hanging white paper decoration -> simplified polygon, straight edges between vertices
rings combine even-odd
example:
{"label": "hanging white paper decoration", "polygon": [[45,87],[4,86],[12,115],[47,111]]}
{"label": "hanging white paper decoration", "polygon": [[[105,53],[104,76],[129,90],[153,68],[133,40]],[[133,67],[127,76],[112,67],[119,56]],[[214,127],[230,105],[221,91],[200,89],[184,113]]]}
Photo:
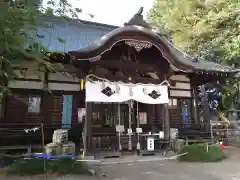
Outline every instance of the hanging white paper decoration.
{"label": "hanging white paper decoration", "polygon": [[161,91],[158,89],[155,91],[159,94],[161,94]]}
{"label": "hanging white paper decoration", "polygon": [[120,86],[116,85],[116,93],[118,94],[120,91]]}
{"label": "hanging white paper decoration", "polygon": [[143,88],[143,91],[144,95],[147,95],[147,89],[145,88]]}
{"label": "hanging white paper decoration", "polygon": [[129,88],[129,95],[132,96],[133,96],[133,92],[132,88]]}
{"label": "hanging white paper decoration", "polygon": [[102,82],[101,87],[103,90],[105,88],[105,84],[106,83]]}

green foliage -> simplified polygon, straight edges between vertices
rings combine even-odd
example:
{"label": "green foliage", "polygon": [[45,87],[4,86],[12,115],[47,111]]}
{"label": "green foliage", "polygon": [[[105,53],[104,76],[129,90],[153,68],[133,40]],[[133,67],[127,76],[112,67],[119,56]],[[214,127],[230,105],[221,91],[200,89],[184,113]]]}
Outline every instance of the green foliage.
{"label": "green foliage", "polygon": [[[240,68],[240,33],[239,29],[240,25],[240,15],[239,11],[240,7],[240,0],[162,0],[155,0],[154,6],[149,13],[149,21],[164,32],[168,32],[174,43],[182,50],[194,56],[211,61],[232,66],[233,65]],[[227,85],[231,92],[224,88],[223,93],[223,102],[229,107],[228,101],[235,98],[236,100],[236,83],[234,82]]]}
{"label": "green foliage", "polygon": [[206,144],[191,144],[193,145],[186,146],[178,153],[181,154],[186,153],[188,154],[179,157],[179,161],[192,162],[217,162],[223,160],[227,158],[226,154],[222,151],[218,145],[213,145],[209,146],[208,151],[207,150]]}
{"label": "green foliage", "polygon": [[[9,81],[13,81],[18,75],[14,72],[14,68],[18,67],[22,67],[22,64],[26,63],[35,63],[36,67],[35,72],[39,70],[46,72],[49,71],[55,71],[53,64],[49,63],[49,58],[47,55],[48,47],[43,46],[40,42],[41,38],[44,38],[43,35],[37,33],[37,27],[42,26],[47,29],[48,28],[53,28],[54,25],[46,22],[42,22],[40,19],[43,15],[47,17],[48,16],[52,16],[54,15],[60,18],[66,19],[69,17],[77,18],[77,13],[81,12],[78,8],[74,8],[69,4],[67,0],[60,0],[58,4],[56,1],[50,0],[47,1],[47,6],[42,6],[41,0],[5,0],[0,2],[0,70],[0,92],[7,91],[6,85]],[[64,40],[59,37],[52,37],[50,38],[56,38],[59,42],[64,43]]]}
{"label": "green foliage", "polygon": [[239,59],[240,55],[240,31],[239,33],[240,19],[239,7],[240,1],[238,0],[184,0],[180,1],[176,0],[156,0],[154,5],[149,14],[149,18],[155,25],[168,31],[173,39],[174,43],[185,51],[193,55],[200,56],[209,60],[230,64]]}
{"label": "green foliage", "polygon": [[44,172],[44,159],[36,159],[22,160],[18,160],[14,163],[13,164],[8,166],[4,171],[6,174],[13,175],[34,175],[48,173],[67,174],[87,174],[91,175],[91,174],[88,169],[87,165],[82,162],[77,162],[76,160],[69,158],[60,158],[62,159],[50,160],[45,160],[46,162],[46,172]]}

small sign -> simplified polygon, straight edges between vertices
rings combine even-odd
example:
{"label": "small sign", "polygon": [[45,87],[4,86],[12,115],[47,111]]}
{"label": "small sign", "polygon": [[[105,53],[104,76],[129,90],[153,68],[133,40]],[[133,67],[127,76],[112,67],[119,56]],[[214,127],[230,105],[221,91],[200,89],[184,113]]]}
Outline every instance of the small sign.
{"label": "small sign", "polygon": [[136,128],[136,132],[138,133],[142,133],[142,128]]}
{"label": "small sign", "polygon": [[125,128],[124,130],[124,125],[116,125],[116,132],[124,132]]}
{"label": "small sign", "polygon": [[164,139],[164,132],[162,131],[159,132],[159,137],[160,139]]}
{"label": "small sign", "polygon": [[132,135],[132,129],[129,128],[128,131],[128,135]]}
{"label": "small sign", "polygon": [[35,113],[40,113],[41,96],[29,96],[28,101],[28,112]]}
{"label": "small sign", "polygon": [[147,140],[147,150],[150,151],[154,151],[155,147],[154,149],[154,138],[152,137],[148,137]]}
{"label": "small sign", "polygon": [[147,113],[145,112],[139,112],[139,123],[142,124],[147,124]]}
{"label": "small sign", "polygon": [[78,122],[81,123],[82,123],[84,118],[85,118],[86,114],[86,109],[84,108],[78,108],[78,113],[77,111],[78,117]]}

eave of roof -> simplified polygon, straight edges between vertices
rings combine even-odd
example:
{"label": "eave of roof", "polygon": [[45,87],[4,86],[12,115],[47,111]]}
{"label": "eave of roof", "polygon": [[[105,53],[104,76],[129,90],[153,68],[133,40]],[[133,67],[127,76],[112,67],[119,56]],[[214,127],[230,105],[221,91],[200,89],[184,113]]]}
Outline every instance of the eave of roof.
{"label": "eave of roof", "polygon": [[[147,23],[143,19],[142,15],[138,13],[142,10],[140,10],[124,27],[121,27],[98,23],[81,20],[77,20],[71,19],[67,21],[57,17],[43,17],[44,20],[54,24],[56,26],[53,28],[47,28],[39,27],[38,30],[39,34],[45,36],[39,40],[40,42],[48,47],[50,51],[59,52],[78,52],[86,53],[92,51],[98,47],[103,45],[109,39],[115,36],[123,31],[126,31],[131,28],[137,30],[141,29],[142,32],[151,36],[163,44],[168,48],[171,58],[188,69],[189,69],[189,72],[194,71],[203,71],[217,73],[234,73],[237,71],[234,68],[207,61],[200,60],[196,61],[195,58],[191,57],[177,49],[166,37],[153,31]],[[64,39],[65,43],[60,43],[57,39],[57,37]]]}

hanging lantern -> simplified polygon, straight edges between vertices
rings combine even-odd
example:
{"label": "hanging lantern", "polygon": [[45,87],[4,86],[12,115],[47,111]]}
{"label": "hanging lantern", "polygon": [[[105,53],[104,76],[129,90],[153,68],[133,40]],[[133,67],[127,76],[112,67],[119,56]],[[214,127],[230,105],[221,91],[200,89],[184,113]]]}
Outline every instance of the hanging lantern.
{"label": "hanging lantern", "polygon": [[84,79],[81,79],[80,82],[80,90],[83,90],[84,88]]}
{"label": "hanging lantern", "polygon": [[144,95],[147,95],[147,88],[143,88],[143,91]]}
{"label": "hanging lantern", "polygon": [[129,88],[129,95],[132,96],[133,96],[133,92],[132,88]]}

